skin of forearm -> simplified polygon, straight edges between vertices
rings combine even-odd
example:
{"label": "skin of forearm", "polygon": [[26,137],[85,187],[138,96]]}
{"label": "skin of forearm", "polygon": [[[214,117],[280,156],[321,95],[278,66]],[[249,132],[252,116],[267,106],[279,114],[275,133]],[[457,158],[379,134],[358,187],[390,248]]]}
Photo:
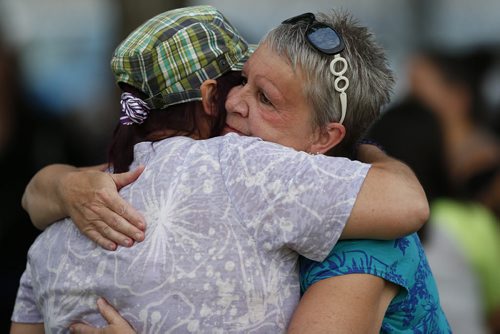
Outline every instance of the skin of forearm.
{"label": "skin of forearm", "polygon": [[358,152],[358,159],[372,165],[369,174],[357,199],[352,214],[342,235],[342,239],[359,238],[394,239],[414,232],[422,227],[429,217],[429,207],[425,193],[414,173],[407,165],[390,157],[378,148],[372,145],[360,145]]}
{"label": "skin of forearm", "polygon": [[43,334],[45,333],[44,328],[44,324],[40,323],[41,324],[36,324],[16,323],[12,323],[11,325],[10,334]]}
{"label": "skin of forearm", "polygon": [[365,152],[365,159],[369,160],[373,167],[386,171],[388,175],[393,175],[399,182],[393,191],[392,198],[393,196],[394,203],[398,203],[398,198],[401,205],[407,210],[413,209],[412,212],[416,224],[421,226],[428,220],[430,212],[427,198],[425,192],[416,176],[409,166],[397,160],[390,157],[376,147],[370,146],[370,152]]}
{"label": "skin of forearm", "polygon": [[65,212],[63,200],[60,190],[61,184],[69,173],[80,170],[73,166],[59,164],[55,164],[46,167],[37,172],[28,184],[22,198],[22,206],[28,213],[34,226],[43,230],[53,222],[63,218],[67,216],[67,212]]}

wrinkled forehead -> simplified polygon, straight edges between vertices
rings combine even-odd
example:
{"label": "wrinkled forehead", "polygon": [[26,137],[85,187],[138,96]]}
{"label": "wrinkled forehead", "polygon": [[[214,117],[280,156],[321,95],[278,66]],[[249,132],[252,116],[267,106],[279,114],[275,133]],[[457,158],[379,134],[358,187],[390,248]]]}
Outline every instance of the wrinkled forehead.
{"label": "wrinkled forehead", "polygon": [[251,89],[255,90],[261,93],[273,102],[274,107],[288,109],[288,108],[301,106],[305,104],[309,104],[305,91],[305,80],[299,67],[294,69],[288,57],[280,54],[265,44],[261,44],[247,62],[244,67],[243,74],[247,78]]}
{"label": "wrinkled forehead", "polygon": [[246,75],[250,75],[252,71],[257,71],[265,68],[269,69],[271,62],[273,67],[278,66],[282,68],[291,69],[294,74],[302,77],[303,73],[301,65],[293,62],[291,57],[283,50],[280,51],[273,47],[269,44],[264,41],[259,44],[253,52],[245,64],[243,70]]}

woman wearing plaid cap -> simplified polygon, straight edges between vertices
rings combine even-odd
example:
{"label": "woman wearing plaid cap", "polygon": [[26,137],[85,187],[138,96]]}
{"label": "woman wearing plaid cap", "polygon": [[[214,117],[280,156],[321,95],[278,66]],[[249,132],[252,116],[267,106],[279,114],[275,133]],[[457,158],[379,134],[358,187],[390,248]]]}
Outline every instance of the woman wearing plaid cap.
{"label": "woman wearing plaid cap", "polygon": [[[315,260],[321,260],[327,255],[342,231],[344,237],[395,237],[416,229],[426,220],[428,208],[421,188],[409,168],[387,157],[373,145],[361,145],[357,153],[372,165],[322,155],[341,142],[345,135],[344,117],[347,125],[358,121],[347,109],[345,92],[349,84],[344,71],[331,67],[331,74],[338,78],[334,88],[341,104],[334,109],[334,122],[310,126],[313,117],[303,94],[294,80],[286,80],[289,90],[284,98],[264,80],[260,89],[253,89],[265,75],[256,77],[244,70],[245,81],[241,87],[230,92],[225,105],[229,112],[224,131],[235,130],[241,134],[257,136],[315,154],[309,155],[250,137],[231,134],[204,141],[171,135],[187,134],[194,139],[209,138],[216,127],[210,115],[219,115],[210,98],[202,99],[202,105],[208,117],[197,108],[188,123],[195,127],[172,126],[187,123],[172,106],[221,93],[219,84],[212,80],[231,69],[235,70],[246,49],[230,48],[191,77],[182,75],[198,63],[183,60],[195,51],[181,52],[187,41],[197,37],[185,31],[172,43],[161,41],[161,47],[151,52],[141,36],[151,33],[156,40],[166,34],[155,34],[158,17],[149,21],[129,36],[116,51],[112,64],[114,73],[123,90],[121,123],[115,135],[115,148],[110,157],[115,171],[138,168],[141,163],[148,167],[135,183],[122,189],[120,194],[144,214],[148,224],[146,241],[131,248],[120,248],[115,253],[101,250],[77,233],[74,225],[67,222],[53,225],[39,238],[30,251],[31,262],[24,274],[13,320],[24,323],[23,316],[41,319],[35,306],[42,304],[46,311],[43,320],[48,328],[63,328],[76,319],[98,325],[105,324],[95,311],[84,316],[80,312],[94,303],[97,293],[112,302],[139,332],[163,332],[168,328],[191,332],[219,330],[226,332],[279,332],[286,328],[298,298],[296,263],[298,253]],[[90,237],[103,245],[117,237],[127,247],[133,242],[119,232],[127,232],[118,226],[119,231],[102,230],[109,240],[90,232]],[[137,143],[133,156],[120,157],[123,147],[146,140],[168,139],[162,141]],[[37,301],[32,303],[30,293],[32,274],[40,283]],[[288,66],[274,69],[284,79],[293,79],[297,73]],[[274,114],[267,111],[291,97],[297,102],[287,105],[294,114],[278,107]],[[199,20],[193,8],[165,14],[177,13],[195,22]],[[382,91],[377,98],[374,117],[387,98],[387,91]],[[171,51],[176,55],[168,65],[146,66],[167,59]],[[44,300],[43,292],[54,288],[53,283],[61,290]],[[162,113],[169,122],[167,127],[155,126]],[[273,58],[266,47],[260,47],[261,58]],[[65,206],[52,208],[56,215],[66,215]],[[388,89],[392,80],[386,73],[384,79]],[[211,9],[199,7],[202,16]],[[228,23],[221,17],[223,29],[228,29]],[[221,45],[209,45],[210,53]],[[199,35],[208,32],[204,23]],[[274,65],[283,65],[277,59],[274,55]],[[234,44],[234,36],[224,42]],[[38,254],[51,254],[41,260]],[[388,192],[378,193],[382,185]],[[120,207],[115,213],[126,215]],[[337,52],[335,59],[344,62]],[[383,61],[377,64],[387,70]],[[64,244],[49,240],[65,240]],[[130,141],[119,140],[121,135]],[[180,60],[184,69],[176,65]]]}

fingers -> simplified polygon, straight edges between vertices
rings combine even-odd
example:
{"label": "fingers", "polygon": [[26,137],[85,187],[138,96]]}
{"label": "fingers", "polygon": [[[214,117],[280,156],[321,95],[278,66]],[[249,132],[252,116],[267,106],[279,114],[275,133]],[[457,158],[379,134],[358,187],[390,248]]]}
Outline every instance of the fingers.
{"label": "fingers", "polygon": [[125,323],[128,327],[128,322],[120,316],[120,314],[103,298],[98,298],[97,303],[98,308],[101,314],[110,325],[125,325]]}
{"label": "fingers", "polygon": [[[90,225],[84,226],[81,230],[85,235],[105,249],[112,250],[116,249],[116,244],[125,247],[130,247],[134,244],[134,240],[126,235],[116,230],[122,228],[115,225],[111,226],[104,221],[100,220],[96,220]],[[137,230],[135,227],[133,228],[139,232],[134,233],[135,238],[141,241],[144,239],[144,232]],[[126,223],[121,223],[125,225],[125,228],[132,225]],[[103,215],[101,212],[101,216]]]}
{"label": "fingers", "polygon": [[[145,226],[145,221],[141,214],[127,202],[120,197],[116,194],[111,194],[111,198],[104,198],[105,204],[114,210],[113,211],[138,228],[144,231],[146,224]],[[144,170],[144,166],[141,165],[137,168],[131,171],[125,173],[117,174],[110,174],[118,190],[127,185],[135,181],[141,174]],[[126,234],[132,237],[132,235],[124,231],[122,231]]]}
{"label": "fingers", "polygon": [[85,205],[83,209],[73,214],[73,220],[82,233],[102,247],[108,250],[115,250],[118,245],[129,247],[133,245],[135,240],[120,232],[124,231],[132,236],[139,241],[144,240],[144,233],[117,215],[108,208],[101,205]]}
{"label": "fingers", "polygon": [[70,326],[70,333],[93,334],[134,334],[136,333],[127,321],[109,304],[102,298],[98,298],[97,303],[98,308],[103,318],[110,324],[106,327],[101,329],[92,327],[91,326],[79,323]]}
{"label": "fingers", "polygon": [[[116,193],[107,194],[101,194],[102,205],[94,206],[90,208],[94,213],[98,217],[108,225],[112,229],[121,234],[120,239],[124,235],[138,242],[143,241],[144,237],[145,221],[141,214],[134,209],[129,203],[124,200]],[[119,240],[107,235],[105,236],[122,245],[127,246]]]}
{"label": "fingers", "polygon": [[122,187],[123,187],[135,181],[141,175],[145,168],[145,166],[141,165],[140,166],[133,170],[124,173],[114,174],[112,176],[119,191]]}
{"label": "fingers", "polygon": [[88,238],[96,243],[101,247],[108,250],[112,251],[116,250],[117,246],[117,244],[111,240],[110,240],[105,237],[99,232],[97,230],[91,229],[85,229],[87,230],[82,230],[82,234],[83,232]]}
{"label": "fingers", "polygon": [[70,326],[70,333],[81,334],[103,334],[105,333],[104,329],[96,328],[95,328],[91,326],[80,323],[77,323]]}
{"label": "fingers", "polygon": [[66,206],[71,217],[81,232],[102,247],[109,250],[115,250],[118,245],[129,247],[133,245],[134,241],[140,242],[144,240],[145,221],[141,214],[119,195],[116,187],[122,187],[137,179],[144,169],[143,165],[130,172],[119,174],[111,174],[99,172],[95,168],[73,173],[72,178],[68,178],[69,187],[63,187]]}

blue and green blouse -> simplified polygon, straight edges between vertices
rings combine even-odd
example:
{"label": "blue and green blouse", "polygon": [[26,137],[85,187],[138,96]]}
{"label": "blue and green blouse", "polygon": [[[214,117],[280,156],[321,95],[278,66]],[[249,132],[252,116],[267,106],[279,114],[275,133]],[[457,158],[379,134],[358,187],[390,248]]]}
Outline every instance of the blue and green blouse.
{"label": "blue and green blouse", "polygon": [[368,274],[380,277],[401,287],[400,291],[390,304],[385,315],[381,329],[381,333],[452,333],[439,301],[438,291],[424,252],[423,248],[417,235],[413,234],[407,237],[389,241],[373,240],[348,240],[338,242],[327,258],[321,263],[301,258],[300,267],[302,294],[313,284],[321,280],[337,276],[352,274]]}

